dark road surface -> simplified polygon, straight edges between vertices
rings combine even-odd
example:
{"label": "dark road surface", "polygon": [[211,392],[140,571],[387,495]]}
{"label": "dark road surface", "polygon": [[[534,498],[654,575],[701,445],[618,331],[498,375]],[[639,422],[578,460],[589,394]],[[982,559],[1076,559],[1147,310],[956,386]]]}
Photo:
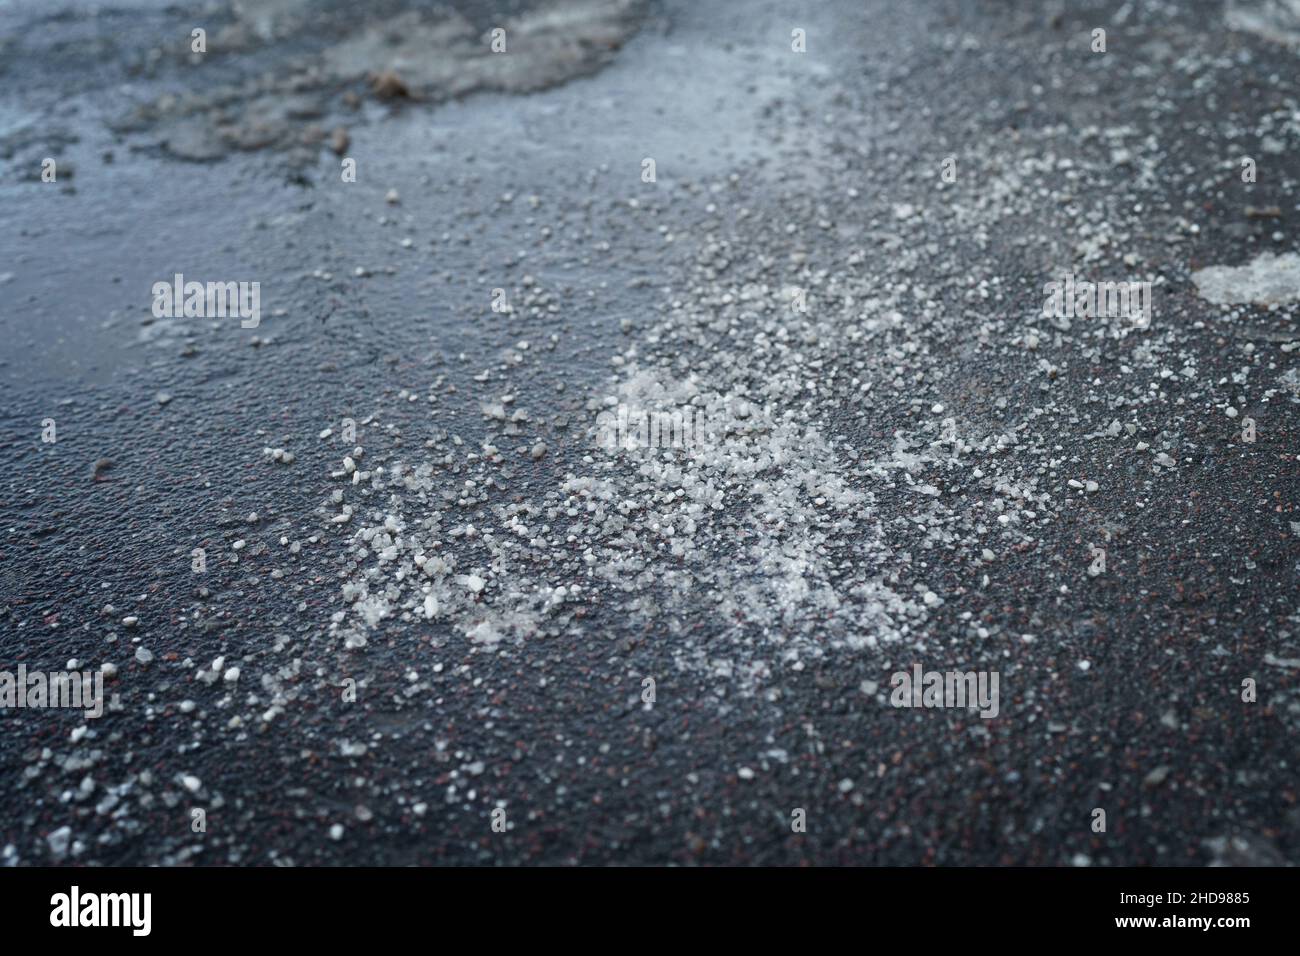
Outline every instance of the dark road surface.
{"label": "dark road surface", "polygon": [[[346,3],[104,3],[0,3],[0,448],[0,671],[110,668],[108,712],[0,709],[0,864],[852,864],[1189,865],[1300,863],[1300,509],[1299,13],[1292,4],[920,2],[515,2],[494,4]],[[698,452],[609,452],[596,438],[598,413],[621,405],[698,410],[717,431]],[[914,667],[999,674],[999,714],[891,707],[891,674]],[[1044,283],[1067,276],[1152,283],[1151,320],[1043,317]],[[261,319],[153,316],[151,286],[178,273],[200,281],[259,281]],[[190,54],[191,29],[203,26],[208,52]]]}

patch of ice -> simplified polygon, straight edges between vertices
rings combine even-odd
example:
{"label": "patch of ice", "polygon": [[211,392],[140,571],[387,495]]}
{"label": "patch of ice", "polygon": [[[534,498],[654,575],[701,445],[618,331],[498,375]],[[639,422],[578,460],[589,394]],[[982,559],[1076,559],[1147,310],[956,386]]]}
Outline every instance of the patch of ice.
{"label": "patch of ice", "polygon": [[1244,304],[1271,305],[1300,300],[1300,254],[1292,253],[1277,255],[1265,252],[1244,265],[1235,267],[1213,266],[1193,272],[1192,277],[1202,297],[1216,304]]}

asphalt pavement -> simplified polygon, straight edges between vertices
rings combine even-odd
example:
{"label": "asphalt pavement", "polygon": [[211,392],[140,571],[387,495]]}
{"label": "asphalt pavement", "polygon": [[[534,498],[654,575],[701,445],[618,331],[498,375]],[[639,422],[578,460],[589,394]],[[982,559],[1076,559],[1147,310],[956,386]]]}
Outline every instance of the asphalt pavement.
{"label": "asphalt pavement", "polygon": [[[1293,3],[717,2],[590,0],[430,3],[62,1],[0,4],[0,520],[0,672],[101,672],[108,702],[98,718],[72,708],[0,706],[0,865],[514,864],[1273,865],[1300,862],[1299,367],[1300,12]],[[1050,283],[1116,283],[1145,308],[1048,310]],[[898,693],[901,678],[936,672],[977,676],[981,703]],[[635,427],[640,414],[699,424],[692,443],[673,440]],[[205,283],[254,284],[217,315]],[[184,281],[205,284],[188,315]]]}

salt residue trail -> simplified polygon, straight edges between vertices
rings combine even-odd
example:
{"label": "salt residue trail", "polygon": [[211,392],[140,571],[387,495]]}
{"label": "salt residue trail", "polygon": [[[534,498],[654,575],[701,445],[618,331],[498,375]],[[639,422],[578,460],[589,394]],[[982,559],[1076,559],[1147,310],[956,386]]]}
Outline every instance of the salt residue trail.
{"label": "salt residue trail", "polygon": [[[681,666],[732,678],[744,690],[755,690],[780,667],[802,668],[804,662],[830,653],[861,653],[882,643],[897,642],[925,617],[924,605],[901,596],[888,586],[886,571],[892,566],[863,465],[853,452],[825,436],[816,405],[805,400],[807,357],[780,346],[790,335],[810,343],[831,329],[788,308],[744,309],[746,333],[698,334],[716,313],[708,296],[673,311],[641,341],[614,360],[617,371],[599,396],[588,402],[589,426],[574,432],[576,464],[555,490],[523,502],[493,501],[493,528],[474,527],[471,512],[483,510],[483,499],[461,486],[488,489],[502,458],[490,444],[472,454],[448,445],[434,450],[431,460],[339,475],[380,495],[384,505],[353,515],[340,494],[333,522],[362,524],[351,536],[357,558],[342,589],[348,607],[334,616],[333,629],[354,649],[365,644],[368,633],[394,617],[404,622],[442,621],[467,640],[492,646],[527,640],[539,634],[581,633],[580,610],[600,607],[639,625],[654,624]],[[603,448],[596,419],[619,406],[669,414],[686,408],[707,423],[707,431],[692,448]],[[466,458],[471,476],[442,477],[439,463],[450,453]],[[663,343],[672,342],[677,355],[666,354]],[[838,317],[826,309],[821,323]]]}

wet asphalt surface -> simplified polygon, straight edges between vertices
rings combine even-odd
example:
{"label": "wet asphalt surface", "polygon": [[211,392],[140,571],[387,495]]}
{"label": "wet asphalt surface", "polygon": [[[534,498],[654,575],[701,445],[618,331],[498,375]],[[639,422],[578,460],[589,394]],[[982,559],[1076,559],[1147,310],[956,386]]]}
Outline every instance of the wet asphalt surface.
{"label": "wet asphalt surface", "polygon": [[[340,5],[259,45],[193,62],[182,47],[195,22],[236,22],[230,10],[122,4],[89,19],[77,4],[0,10],[0,328],[6,401],[0,417],[0,669],[114,665],[118,705],[99,721],[60,711],[0,711],[0,861],[7,865],[635,864],[1122,865],[1282,864],[1300,860],[1297,397],[1295,308],[1224,310],[1197,297],[1191,270],[1295,249],[1300,142],[1295,50],[1270,38],[1226,29],[1223,4],[1084,4],[1028,10],[997,3],[666,3],[629,8],[613,42],[543,89],[382,100],[353,78],[308,85],[300,116],[276,116],[265,148],[221,147],[202,163],[175,156],[163,125],[132,110],[307,57],[358,28]],[[802,656],[793,667],[756,638],[720,655],[770,668],[757,681],[681,659],[731,640],[707,601],[635,609],[615,594],[573,603],[556,625],[485,646],[448,624],[387,618],[350,648],[339,631],[344,582],[363,571],[328,503],[346,446],[321,431],[355,419],[365,467],[494,441],[507,461],[494,487],[445,507],[486,526],[491,502],[539,502],[588,455],[589,403],[629,348],[734,387],[744,374],[809,360],[818,385],[786,402],[857,449],[843,473],[871,488],[874,530],[840,530],[824,544],[829,577],[888,538],[880,574],[899,595],[941,594],[883,647],[833,647],[831,614],[818,606],[780,621]],[[1100,336],[1036,319],[1042,282],[1069,264],[1112,278],[1140,272],[1162,283],[1150,335]],[[888,675],[913,664],[1001,671],[1000,716],[889,708]],[[149,288],[176,273],[262,282],[262,321],[153,318]],[[803,347],[772,365],[728,291],[815,287],[824,325],[790,328]],[[830,305],[847,297],[900,316],[856,339]],[[1027,493],[999,527],[985,506],[992,474]],[[310,127],[347,129],[358,181],[340,182],[340,159]],[[924,436],[913,481],[887,461],[902,434]],[[464,6],[475,33],[537,5]],[[952,414],[972,445],[927,457]],[[507,392],[530,417],[506,424],[481,409]],[[744,572],[754,553],[739,542],[710,556]],[[676,314],[694,310],[722,321],[687,334]],[[1110,541],[1106,574],[1086,574],[1096,541]],[[1112,420],[1136,424],[1126,445],[1100,437]],[[1257,156],[1260,180],[1244,189],[1238,156]],[[958,181],[939,187],[940,160],[958,157]],[[515,312],[490,311],[494,287],[509,289]],[[1095,25],[1109,26],[1104,57],[1087,49]],[[1239,441],[1242,414],[1260,423],[1256,442]],[[72,171],[42,184],[42,157]],[[790,51],[791,28],[807,29],[808,53]],[[643,157],[656,158],[658,182],[641,181]],[[639,699],[647,674],[657,681],[653,707]],[[57,442],[41,442],[43,419],[56,419]],[[1096,495],[1065,481],[1100,477]],[[476,462],[451,477],[480,481]]]}

